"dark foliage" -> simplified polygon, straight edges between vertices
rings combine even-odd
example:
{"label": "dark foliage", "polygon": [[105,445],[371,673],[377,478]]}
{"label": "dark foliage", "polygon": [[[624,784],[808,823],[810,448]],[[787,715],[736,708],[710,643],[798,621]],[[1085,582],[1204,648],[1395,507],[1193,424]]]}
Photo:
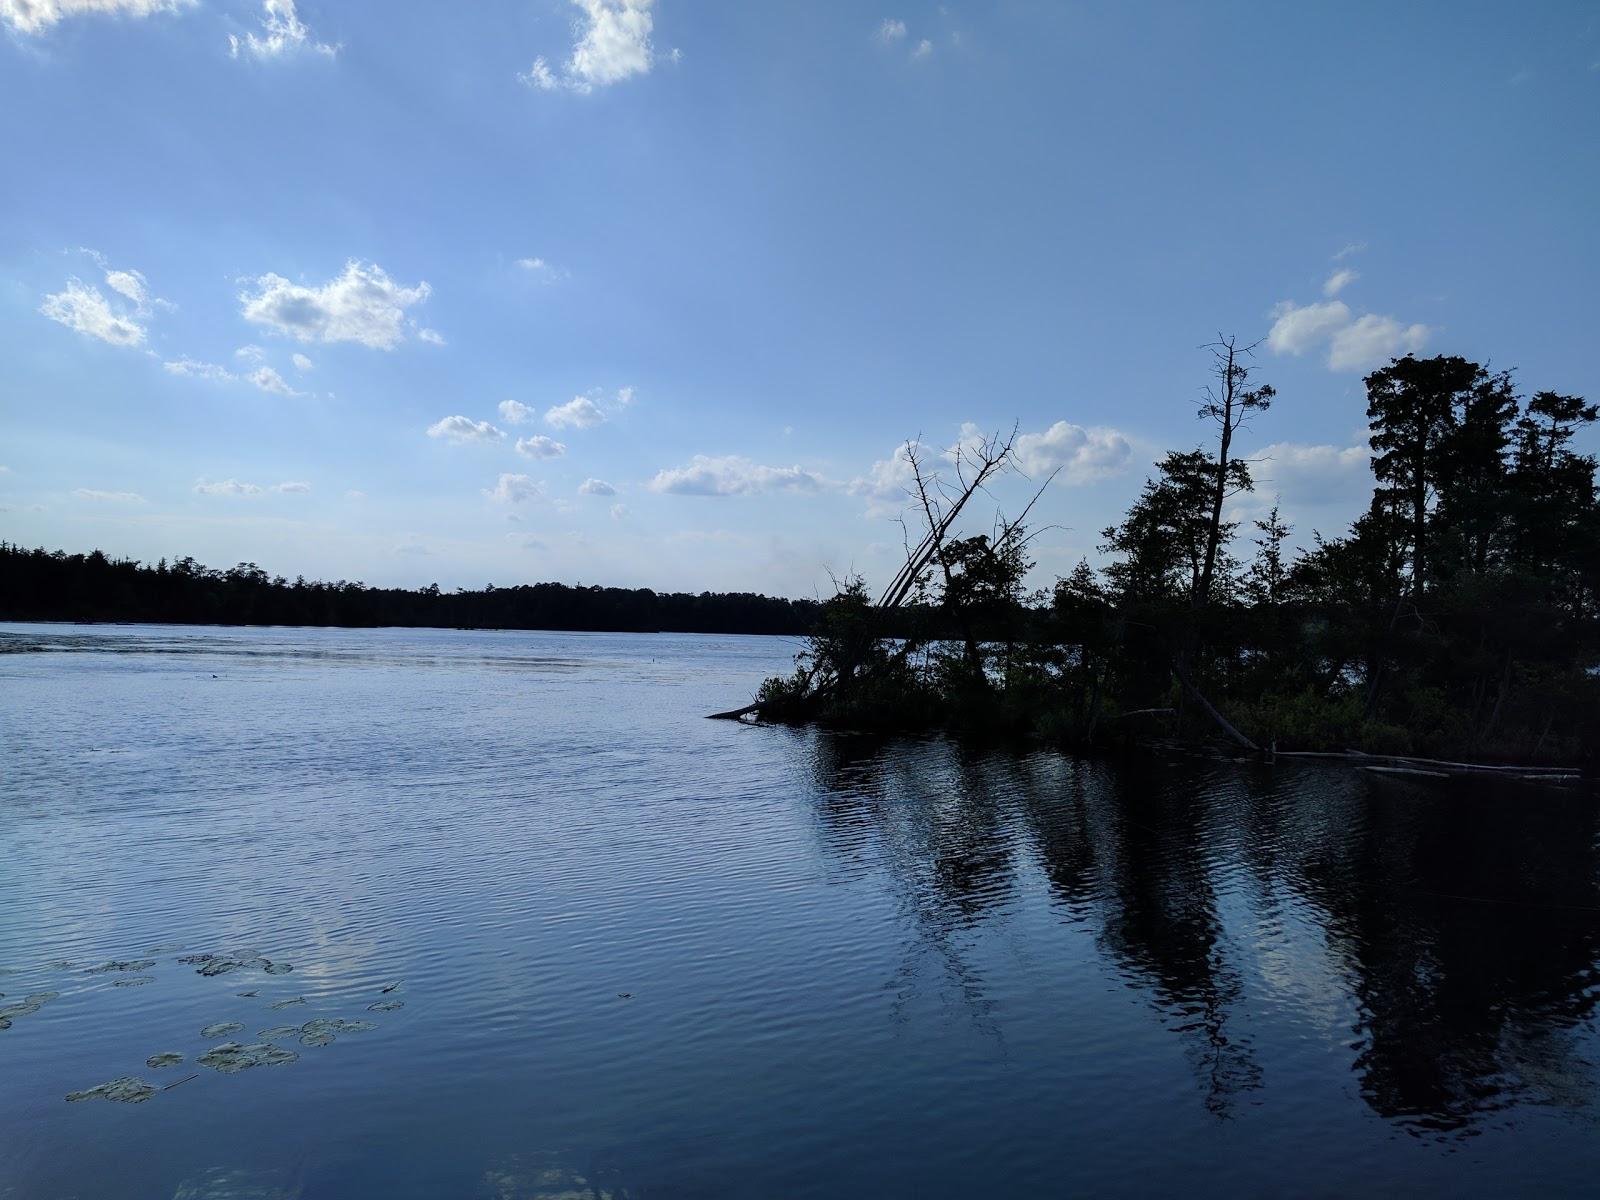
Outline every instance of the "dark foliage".
{"label": "dark foliage", "polygon": [[152,622],[237,625],[384,626],[540,629],[584,631],[806,634],[813,626],[820,604],[744,593],[675,593],[550,583],[446,592],[434,585],[416,590],[369,587],[359,582],[290,581],[270,575],[251,562],[224,571],[209,569],[188,558],[149,566],[96,552],[72,555],[0,543],[0,619]]}

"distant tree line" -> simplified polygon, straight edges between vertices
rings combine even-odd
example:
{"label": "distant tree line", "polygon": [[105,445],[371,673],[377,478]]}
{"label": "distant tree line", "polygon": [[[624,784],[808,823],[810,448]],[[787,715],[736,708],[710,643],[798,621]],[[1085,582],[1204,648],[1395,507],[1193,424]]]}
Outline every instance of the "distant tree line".
{"label": "distant tree line", "polygon": [[[1215,430],[1209,445],[1166,453],[1122,520],[1102,532],[1103,567],[1081,563],[1047,591],[1025,591],[1030,535],[1022,521],[997,517],[990,533],[958,538],[952,516],[1012,461],[1008,439],[957,450],[953,481],[916,460],[909,507],[927,533],[894,586],[875,602],[856,579],[831,600],[793,676],[770,680],[754,704],[726,715],[863,726],[1023,730],[1078,744],[1212,731],[1248,749],[1360,750],[1524,761],[1593,759],[1600,749],[1600,522],[1595,458],[1579,451],[1574,440],[1600,413],[1582,398],[1545,391],[1519,398],[1510,376],[1459,357],[1399,358],[1366,378],[1375,489],[1366,510],[1346,533],[1295,552],[1276,507],[1243,530],[1227,514],[1254,485],[1251,463],[1236,452],[1235,435],[1270,408],[1275,392],[1252,384],[1245,351],[1228,339],[1215,346],[1215,380],[1198,412]],[[904,626],[909,602],[921,603],[930,623],[904,640],[886,636],[886,624]]]}
{"label": "distant tree line", "polygon": [[237,625],[388,626],[526,629],[586,631],[804,634],[812,630],[820,604],[812,600],[792,600],[747,593],[673,593],[552,583],[446,591],[435,585],[417,589],[371,587],[359,582],[288,581],[247,562],[219,571],[186,558],[150,565],[101,553],[71,554],[0,543],[0,619],[146,622]]}

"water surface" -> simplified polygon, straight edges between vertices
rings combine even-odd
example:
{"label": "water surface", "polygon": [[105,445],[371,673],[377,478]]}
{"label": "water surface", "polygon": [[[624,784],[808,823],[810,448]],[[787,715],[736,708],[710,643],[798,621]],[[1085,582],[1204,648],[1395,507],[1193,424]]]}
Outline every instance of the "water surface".
{"label": "water surface", "polygon": [[[507,632],[275,630],[0,625],[0,1007],[59,992],[0,1031],[0,1197],[774,1197],[1405,1192],[1462,1195],[1591,1190],[1596,1159],[1600,926],[1595,803],[1580,794],[1537,790],[1441,791],[1319,767],[1261,766],[1156,756],[1118,765],[1034,752],[748,728],[702,717],[741,702],[795,651],[788,639]],[[194,1061],[218,1042],[338,1018],[376,1025],[317,1046],[277,1034],[298,1060],[226,1074]],[[141,1104],[64,1097],[125,1075],[165,1088]],[[293,965],[204,975],[180,956],[208,953]],[[183,1054],[178,1067],[145,1066],[158,1053]]]}

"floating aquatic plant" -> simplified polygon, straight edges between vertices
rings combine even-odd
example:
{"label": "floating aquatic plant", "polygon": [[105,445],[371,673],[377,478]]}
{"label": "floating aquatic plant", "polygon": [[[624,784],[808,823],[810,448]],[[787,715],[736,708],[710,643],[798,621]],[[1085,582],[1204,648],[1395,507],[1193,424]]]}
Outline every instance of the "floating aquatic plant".
{"label": "floating aquatic plant", "polygon": [[87,968],[86,973],[91,974],[100,974],[122,972],[135,972],[148,970],[155,965],[155,959],[126,960],[110,961],[94,967]]}
{"label": "floating aquatic plant", "polygon": [[200,1032],[201,1038],[212,1039],[225,1036],[242,1030],[244,1025],[240,1022],[223,1022],[209,1025],[203,1028]]}
{"label": "floating aquatic plant", "polygon": [[134,1103],[142,1103],[156,1093],[156,1088],[133,1077],[121,1077],[82,1091],[68,1093],[65,1098],[67,1102],[77,1102],[90,1099],[101,1098],[117,1102]]}
{"label": "floating aquatic plant", "polygon": [[368,1011],[379,1012],[384,1012],[395,1011],[401,1009],[405,1006],[405,1002],[401,1000],[389,1000],[374,1003],[368,1006]]}
{"label": "floating aquatic plant", "polygon": [[229,1042],[214,1047],[199,1057],[196,1061],[221,1073],[233,1073],[263,1065],[278,1065],[297,1061],[299,1056],[296,1052],[279,1047],[269,1042],[246,1045]]}
{"label": "floating aquatic plant", "polygon": [[133,977],[120,979],[114,981],[112,986],[120,988],[126,988],[142,986],[154,982],[154,976],[137,976]]}
{"label": "floating aquatic plant", "polygon": [[293,1006],[306,1004],[306,1000],[304,996],[299,996],[273,1002],[269,1007],[274,1010],[277,1010]]}
{"label": "floating aquatic plant", "polygon": [[146,1060],[147,1068],[158,1069],[181,1064],[184,1060],[184,1054],[173,1052],[164,1052],[153,1055]]}

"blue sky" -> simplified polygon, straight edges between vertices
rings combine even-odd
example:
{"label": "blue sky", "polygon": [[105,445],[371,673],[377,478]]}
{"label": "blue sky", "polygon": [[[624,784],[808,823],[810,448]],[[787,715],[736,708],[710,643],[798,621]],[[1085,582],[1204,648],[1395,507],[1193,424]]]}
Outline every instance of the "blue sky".
{"label": "blue sky", "polygon": [[760,4],[703,0],[493,0],[457,5],[261,0],[0,0],[0,91],[8,180],[0,197],[0,536],[29,545],[259,564],[276,573],[448,587],[542,580],[813,595],[841,570],[884,579],[899,553],[899,442],[952,445],[965,427],[1021,430],[1029,472],[1063,471],[1040,509],[1037,583],[1069,569],[1137,492],[1152,458],[1203,436],[1192,407],[1207,376],[1203,345],[1221,331],[1260,341],[1255,368],[1280,397],[1245,438],[1261,484],[1241,517],[1279,497],[1300,535],[1341,529],[1368,492],[1361,373],[1397,352],[1455,352],[1517,369],[1522,386],[1600,395],[1595,355],[1600,240],[1600,11],[1589,4]]}

